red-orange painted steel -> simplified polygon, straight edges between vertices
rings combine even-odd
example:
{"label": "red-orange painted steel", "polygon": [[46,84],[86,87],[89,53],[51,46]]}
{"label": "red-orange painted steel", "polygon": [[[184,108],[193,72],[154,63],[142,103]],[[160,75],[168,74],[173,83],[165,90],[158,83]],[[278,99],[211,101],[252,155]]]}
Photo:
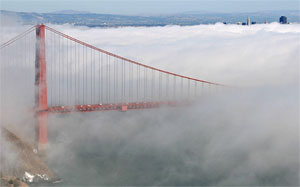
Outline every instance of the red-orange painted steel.
{"label": "red-orange painted steel", "polygon": [[2,44],[1,43],[0,49],[1,49],[8,46],[18,40],[22,38],[36,29],[37,26],[34,26],[29,29],[25,31],[19,35],[6,42]]}
{"label": "red-orange painted steel", "polygon": [[[46,66],[45,35],[45,27],[44,25],[40,25],[36,27],[36,62],[35,66],[36,70],[36,91],[37,89],[36,98],[37,115],[38,131],[38,141],[39,145],[44,145],[48,143],[47,124],[48,117],[47,108],[48,108],[47,103],[47,93],[46,72]],[[45,111],[43,112],[37,112],[39,111]]]}
{"label": "red-orange painted steel", "polygon": [[127,111],[128,109],[127,105],[123,105],[121,109],[123,111]]}
{"label": "red-orange painted steel", "polygon": [[48,112],[46,111],[44,112],[42,112],[38,113],[37,117],[38,123],[38,136],[39,134],[38,144],[39,146],[43,145],[47,145],[48,143]]}

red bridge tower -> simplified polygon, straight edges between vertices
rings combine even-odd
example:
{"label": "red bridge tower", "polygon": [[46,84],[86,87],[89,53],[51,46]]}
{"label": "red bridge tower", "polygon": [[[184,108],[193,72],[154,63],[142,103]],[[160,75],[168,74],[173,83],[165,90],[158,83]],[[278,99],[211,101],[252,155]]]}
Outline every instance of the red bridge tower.
{"label": "red bridge tower", "polygon": [[48,121],[47,102],[47,94],[46,71],[46,60],[45,39],[45,26],[42,24],[36,26],[36,49],[35,72],[35,105],[37,124],[37,133],[38,147],[39,151],[47,149],[48,143],[47,125]]}

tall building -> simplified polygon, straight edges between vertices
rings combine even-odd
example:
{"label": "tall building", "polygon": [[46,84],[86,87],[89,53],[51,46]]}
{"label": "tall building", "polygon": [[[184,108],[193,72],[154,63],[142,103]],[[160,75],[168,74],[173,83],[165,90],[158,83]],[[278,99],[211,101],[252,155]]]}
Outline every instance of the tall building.
{"label": "tall building", "polygon": [[279,18],[279,22],[282,24],[287,24],[287,17],[286,16],[282,16]]}
{"label": "tall building", "polygon": [[250,25],[251,24],[250,19],[250,17],[248,17],[247,21],[247,25]]}

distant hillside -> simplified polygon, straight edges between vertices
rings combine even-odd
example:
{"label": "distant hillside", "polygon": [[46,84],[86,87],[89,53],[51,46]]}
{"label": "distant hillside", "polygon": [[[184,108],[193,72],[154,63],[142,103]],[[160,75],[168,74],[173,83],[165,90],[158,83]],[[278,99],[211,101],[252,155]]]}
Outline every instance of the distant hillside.
{"label": "distant hillside", "polygon": [[68,10],[63,10],[59,11],[51,12],[53,14],[90,14],[90,12],[86,11],[82,11]]}
{"label": "distant hillside", "polygon": [[5,19],[8,17],[12,17],[19,22],[26,24],[48,23],[59,24],[66,24],[66,23],[75,25],[93,27],[109,27],[132,26],[154,26],[177,25],[185,26],[186,25],[211,24],[218,22],[234,23],[239,22],[246,22],[248,16],[254,21],[258,23],[278,21],[280,16],[284,15],[287,16],[289,22],[300,22],[299,11],[266,11],[262,12],[240,13],[218,13],[196,12],[190,12],[179,14],[169,15],[135,16],[100,14],[70,10],[66,10],[49,13],[37,13],[15,12],[0,10],[1,19]]}

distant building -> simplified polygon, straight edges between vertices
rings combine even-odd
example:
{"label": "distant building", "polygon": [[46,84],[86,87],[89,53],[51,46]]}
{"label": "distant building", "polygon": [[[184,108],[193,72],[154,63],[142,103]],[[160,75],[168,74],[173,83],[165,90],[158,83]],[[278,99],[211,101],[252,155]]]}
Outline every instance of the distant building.
{"label": "distant building", "polygon": [[253,22],[250,21],[250,17],[248,17],[247,22],[238,22],[235,24],[240,25],[248,25],[255,24],[257,23],[253,21]]}
{"label": "distant building", "polygon": [[282,16],[279,18],[279,22],[282,24],[287,24],[287,17],[286,16]]}

